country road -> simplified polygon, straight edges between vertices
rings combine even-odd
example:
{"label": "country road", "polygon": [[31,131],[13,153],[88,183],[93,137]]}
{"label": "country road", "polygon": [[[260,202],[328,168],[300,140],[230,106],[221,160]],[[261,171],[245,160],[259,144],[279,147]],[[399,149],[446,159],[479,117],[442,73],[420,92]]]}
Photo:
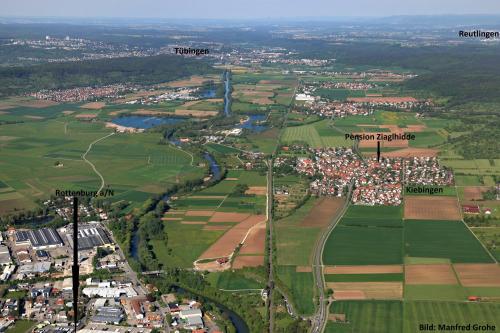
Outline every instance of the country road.
{"label": "country road", "polygon": [[101,184],[97,192],[98,193],[100,193],[102,189],[103,189],[105,185],[105,181],[101,173],[98,171],[93,163],[86,159],[86,155],[89,153],[93,146],[95,144],[100,141],[105,139],[115,134],[115,132],[113,132],[90,143],[86,152],[82,155],[82,159],[88,164],[92,167],[93,170],[98,176],[101,180]]}
{"label": "country road", "polygon": [[268,193],[267,198],[267,207],[268,229],[269,232],[268,237],[268,278],[268,282],[267,287],[269,291],[267,304],[268,308],[269,328],[269,333],[273,332],[274,324],[274,315],[273,311],[274,305],[273,299],[274,285],[273,253],[273,227],[272,216],[273,194],[273,186],[272,169],[273,163],[271,158],[267,162],[268,166],[267,185],[267,189]]}
{"label": "country road", "polygon": [[313,272],[314,278],[319,295],[319,302],[318,309],[312,320],[312,333],[319,333],[323,332],[326,325],[328,315],[327,311],[328,307],[328,301],[325,296],[325,284],[323,274],[323,253],[324,247],[329,236],[345,213],[349,205],[351,195],[353,186],[351,182],[344,205],[340,211],[333,217],[331,222],[327,229],[321,234],[319,240],[316,245],[313,262]]}

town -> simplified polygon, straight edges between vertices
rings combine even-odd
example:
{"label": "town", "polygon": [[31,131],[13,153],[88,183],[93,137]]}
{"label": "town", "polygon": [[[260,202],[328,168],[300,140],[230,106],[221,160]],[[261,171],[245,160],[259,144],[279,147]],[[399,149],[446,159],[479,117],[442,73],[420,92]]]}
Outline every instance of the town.
{"label": "town", "polygon": [[348,193],[349,187],[353,186],[352,200],[353,204],[368,205],[400,205],[402,201],[402,189],[404,185],[452,185],[454,181],[452,171],[439,165],[437,158],[433,157],[391,158],[381,158],[379,162],[376,157],[361,158],[350,148],[337,148],[315,149],[309,148],[310,157],[298,157],[294,162],[288,158],[280,157],[275,160],[275,167],[290,162],[298,173],[314,178],[310,185],[310,189],[313,194],[321,196],[325,195],[341,197]]}

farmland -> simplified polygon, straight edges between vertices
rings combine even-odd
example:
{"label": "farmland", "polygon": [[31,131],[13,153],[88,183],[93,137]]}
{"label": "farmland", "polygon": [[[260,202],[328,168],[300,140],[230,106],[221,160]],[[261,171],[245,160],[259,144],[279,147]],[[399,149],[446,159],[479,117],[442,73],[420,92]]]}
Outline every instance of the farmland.
{"label": "farmland", "polygon": [[[265,225],[265,194],[249,194],[241,193],[240,189],[242,186],[259,187],[266,186],[266,178],[257,172],[249,171],[230,170],[227,177],[215,185],[185,196],[173,199],[171,203],[172,207],[163,218],[165,229],[169,239],[167,248],[162,241],[153,241],[154,251],[162,264],[169,267],[180,267],[191,268],[197,259],[209,259],[229,256],[248,233],[248,238],[241,251],[249,258],[255,256],[257,266],[262,265],[263,243],[265,235],[257,229]],[[195,243],[186,250],[186,243],[187,239],[196,239]]]}
{"label": "farmland", "polygon": [[444,221],[411,221],[407,220],[405,223],[405,250],[408,256],[413,257],[424,257],[447,258],[454,263],[489,262],[493,260],[480,243],[462,222]]}
{"label": "farmland", "polygon": [[403,308],[402,302],[398,301],[341,301],[333,303],[330,309],[330,319],[336,314],[345,314],[348,323],[336,323],[330,320],[327,325],[326,332],[363,332],[386,333],[400,333],[402,328]]}
{"label": "farmland", "polygon": [[[10,139],[2,141],[2,164],[0,164],[0,179],[12,189],[11,198],[0,203],[3,213],[13,209],[33,209],[35,200],[48,197],[56,189],[98,189],[100,180],[89,165],[84,162],[81,157],[91,142],[111,132],[98,124],[89,124],[73,121],[63,122],[52,120],[43,122],[3,125],[3,134]],[[106,185],[115,190],[114,200],[125,200],[139,203],[149,196],[165,192],[168,186],[175,182],[176,177],[194,178],[202,176],[205,170],[192,164],[191,156],[175,148],[158,144],[158,137],[154,134],[145,133],[136,135],[126,134],[117,134],[101,141],[92,148],[87,157],[103,175]]]}
{"label": "farmland", "polygon": [[423,323],[428,324],[465,325],[473,323],[481,325],[499,325],[498,314],[500,310],[500,305],[488,303],[482,304],[446,301],[340,301],[333,304],[330,308],[330,318],[339,317],[334,314],[345,314],[347,323],[328,321],[326,332],[401,332],[408,333],[421,332],[419,325]]}

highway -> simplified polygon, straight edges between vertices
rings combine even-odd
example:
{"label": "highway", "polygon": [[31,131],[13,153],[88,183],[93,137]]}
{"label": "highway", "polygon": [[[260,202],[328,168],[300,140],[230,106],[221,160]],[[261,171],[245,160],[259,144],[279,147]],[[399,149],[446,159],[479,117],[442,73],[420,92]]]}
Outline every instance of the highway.
{"label": "highway", "polygon": [[316,286],[318,290],[319,300],[318,308],[316,313],[312,318],[312,333],[318,333],[323,332],[327,322],[329,301],[325,295],[325,285],[323,273],[323,253],[324,247],[331,233],[347,210],[352,192],[353,186],[352,182],[349,187],[348,193],[344,204],[340,211],[333,217],[331,222],[327,229],[324,230],[316,244],[313,262],[313,269],[312,269]]}

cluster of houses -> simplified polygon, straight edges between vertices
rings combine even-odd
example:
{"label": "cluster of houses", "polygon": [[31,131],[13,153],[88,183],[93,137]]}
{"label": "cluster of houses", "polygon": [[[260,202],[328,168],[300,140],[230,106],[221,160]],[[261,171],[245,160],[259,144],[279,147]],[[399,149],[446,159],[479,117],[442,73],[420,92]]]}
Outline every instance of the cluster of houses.
{"label": "cluster of houses", "polygon": [[404,179],[406,184],[425,185],[449,185],[454,183],[454,178],[452,170],[440,165],[436,157],[413,157],[404,160]]}
{"label": "cluster of houses", "polygon": [[143,105],[153,105],[161,103],[161,102],[177,100],[182,100],[191,101],[200,99],[201,98],[195,95],[201,88],[178,88],[168,91],[164,91],[160,94],[152,92],[150,96],[142,97],[135,99],[125,102],[132,105],[136,104]]}
{"label": "cluster of houses", "polygon": [[51,100],[57,102],[79,102],[107,98],[119,98],[123,91],[132,89],[131,86],[124,84],[114,84],[98,87],[90,87],[92,86],[55,90],[42,90],[29,95],[32,97],[43,100]]}
{"label": "cluster of houses", "polygon": [[342,102],[336,102],[316,100],[306,104],[307,108],[307,113],[314,114],[318,115],[322,117],[335,118],[342,118],[351,115],[359,115],[368,116],[374,113],[372,108],[366,108],[362,103]]}
{"label": "cluster of houses", "polygon": [[[408,159],[398,158],[383,158],[379,161],[374,157],[362,159],[350,148],[327,148],[323,149],[309,149],[311,157],[300,157],[292,164],[298,173],[315,178],[310,184],[310,189],[312,193],[317,195],[342,196],[346,195],[349,186],[353,185],[352,202],[356,204],[369,205],[400,205],[402,198],[402,184],[429,185],[448,185],[453,184],[453,176],[450,170],[440,166],[435,157],[417,157]],[[286,158],[278,158],[275,162],[275,166],[285,163]]]}
{"label": "cluster of houses", "polygon": [[337,89],[358,90],[363,90],[372,89],[376,87],[374,84],[360,81],[353,81],[351,82],[341,81],[339,82],[324,82],[320,84],[321,89],[322,88],[329,89]]}

